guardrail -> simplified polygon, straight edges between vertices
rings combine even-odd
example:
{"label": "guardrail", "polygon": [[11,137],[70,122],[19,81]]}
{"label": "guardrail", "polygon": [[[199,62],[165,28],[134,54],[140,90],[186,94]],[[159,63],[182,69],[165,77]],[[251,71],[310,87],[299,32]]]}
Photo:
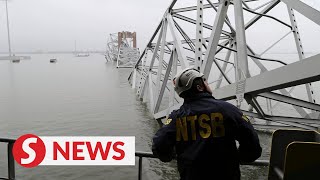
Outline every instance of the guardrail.
{"label": "guardrail", "polygon": [[[0,142],[4,143],[8,143],[7,148],[8,166],[8,178],[0,178],[0,179],[7,180],[15,180],[15,164],[12,152],[13,146],[13,145],[15,141],[14,139],[10,139],[0,138]],[[138,175],[138,179],[141,180],[142,180],[142,162],[143,158],[157,158],[150,152],[141,152],[137,151],[139,152],[135,152],[135,156],[139,158],[139,164],[138,169],[139,167]],[[269,165],[269,161],[265,160],[258,160],[256,161],[251,163],[241,164],[244,165],[263,166],[267,166]]]}
{"label": "guardrail", "polygon": [[[139,157],[139,165],[138,169],[139,167],[138,176],[138,180],[142,180],[142,162],[143,158],[157,158],[150,152],[139,152],[139,151],[134,154],[136,155],[134,156]],[[267,166],[269,165],[269,161],[265,160],[257,160],[251,163],[245,163],[240,165],[245,165],[262,166]]]}
{"label": "guardrail", "polygon": [[10,139],[0,138],[0,142],[4,143],[8,143],[7,148],[8,165],[8,178],[0,178],[0,179],[9,180],[15,180],[15,164],[12,152],[13,146],[13,145],[15,141],[14,139]]}

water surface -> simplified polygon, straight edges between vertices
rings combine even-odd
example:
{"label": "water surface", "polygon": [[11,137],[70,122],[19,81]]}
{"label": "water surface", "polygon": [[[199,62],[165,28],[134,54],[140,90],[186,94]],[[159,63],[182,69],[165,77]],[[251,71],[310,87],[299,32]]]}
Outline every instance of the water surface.
{"label": "water surface", "polygon": [[[133,89],[131,89],[127,79],[131,69],[116,69],[113,63],[106,63],[104,56],[96,54],[85,57],[75,57],[70,54],[43,54],[41,55],[32,55],[32,60],[24,61],[17,63],[12,63],[8,61],[0,61],[0,137],[16,138],[23,134],[30,133],[42,136],[136,136],[136,150],[145,151],[150,151],[152,137],[158,128],[157,124],[152,118],[145,104],[138,100]],[[68,179],[72,180],[101,179],[137,179],[137,166],[48,166],[41,166],[30,169],[22,168],[16,164],[16,175],[18,179]],[[157,160],[144,160],[144,179],[178,179],[175,163],[161,163]],[[245,166],[243,170],[243,179],[266,179],[267,169]],[[0,144],[0,177],[7,176],[6,145]],[[267,159],[270,144],[269,135],[261,134],[264,151],[263,159]],[[57,63],[49,63],[50,58],[57,58]]]}

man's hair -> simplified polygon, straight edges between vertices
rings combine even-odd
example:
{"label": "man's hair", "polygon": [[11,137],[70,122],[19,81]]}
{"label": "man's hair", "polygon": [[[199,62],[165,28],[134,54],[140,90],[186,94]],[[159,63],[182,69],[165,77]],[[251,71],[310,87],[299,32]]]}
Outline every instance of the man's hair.
{"label": "man's hair", "polygon": [[180,96],[182,98],[188,98],[192,97],[196,94],[200,93],[200,91],[198,91],[197,86],[198,85],[204,87],[205,87],[205,85],[202,78],[200,77],[196,78],[195,78],[192,84],[192,87],[188,90],[181,93]]}

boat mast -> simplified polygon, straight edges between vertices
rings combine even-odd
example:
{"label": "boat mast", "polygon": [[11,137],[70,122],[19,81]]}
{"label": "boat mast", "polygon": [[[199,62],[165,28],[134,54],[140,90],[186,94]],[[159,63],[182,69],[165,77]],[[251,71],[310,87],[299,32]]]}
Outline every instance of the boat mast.
{"label": "boat mast", "polygon": [[10,57],[12,53],[11,52],[11,45],[10,38],[9,23],[8,8],[7,4],[7,0],[5,1],[6,3],[6,12],[7,22],[7,26],[8,40],[9,51],[9,55]]}
{"label": "boat mast", "polygon": [[76,55],[77,51],[76,40],[75,41],[75,45],[74,43],[75,48],[74,52]]}

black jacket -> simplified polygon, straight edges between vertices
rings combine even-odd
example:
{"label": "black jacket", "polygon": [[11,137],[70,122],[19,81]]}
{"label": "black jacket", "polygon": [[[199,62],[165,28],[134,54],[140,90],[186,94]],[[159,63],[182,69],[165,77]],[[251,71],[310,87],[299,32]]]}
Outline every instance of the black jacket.
{"label": "black jacket", "polygon": [[[240,179],[239,162],[252,162],[259,158],[262,150],[260,146],[258,137],[254,129],[246,116],[234,106],[224,101],[214,99],[209,93],[201,93],[190,99],[185,99],[184,104],[177,110],[172,112],[164,125],[155,135],[153,139],[152,152],[162,161],[167,162],[172,160],[173,156],[177,155],[178,169],[180,174],[181,180],[222,179]],[[239,147],[237,148],[235,139],[239,142]]]}

